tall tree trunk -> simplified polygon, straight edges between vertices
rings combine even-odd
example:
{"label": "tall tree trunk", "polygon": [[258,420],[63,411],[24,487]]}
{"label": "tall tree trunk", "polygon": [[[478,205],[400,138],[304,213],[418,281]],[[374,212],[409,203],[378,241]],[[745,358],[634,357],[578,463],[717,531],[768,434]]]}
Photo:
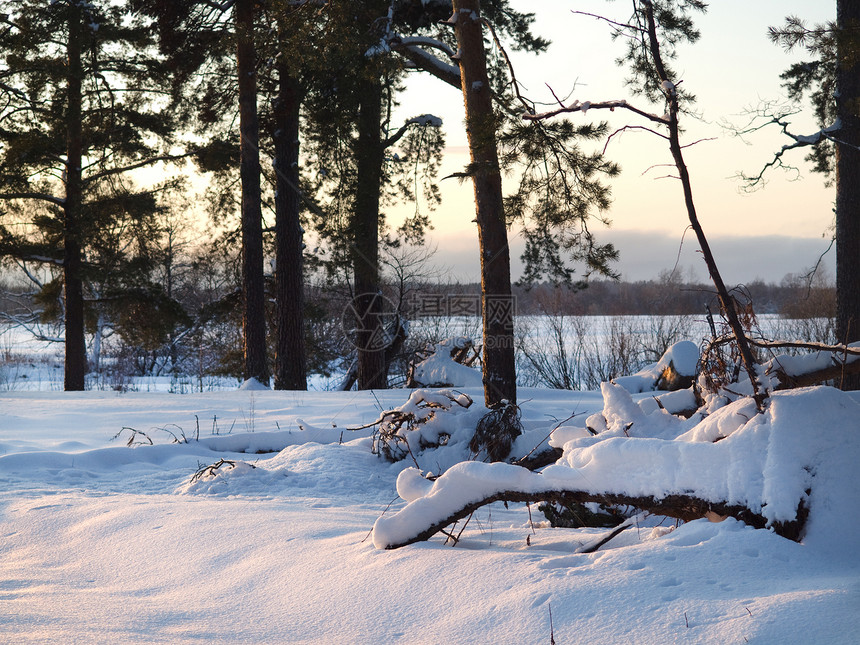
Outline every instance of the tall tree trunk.
{"label": "tall tree trunk", "polygon": [[452,0],[456,21],[455,29],[460,55],[461,86],[465,104],[466,125],[470,151],[481,259],[481,269],[483,332],[483,380],[486,406],[490,407],[504,400],[516,403],[516,380],[513,329],[514,302],[511,290],[510,259],[496,140],[496,121],[486,65],[479,0]]}
{"label": "tall tree trunk", "polygon": [[244,357],[244,379],[255,378],[268,386],[269,374],[267,360],[265,326],[265,287],[264,283],[259,149],[259,127],[257,109],[256,78],[256,56],[254,42],[254,0],[236,0],[234,7],[237,39],[237,61],[240,127],[240,172],[242,196],[241,203]]}
{"label": "tall tree trunk", "polygon": [[299,171],[299,122],[301,95],[299,84],[291,75],[286,64],[280,63],[277,68],[279,79],[279,94],[273,106],[276,185],[275,207],[276,215],[276,266],[277,336],[275,366],[275,390],[307,390],[303,316],[304,297],[302,228],[300,218]]}
{"label": "tall tree trunk", "polygon": [[383,299],[381,295],[378,249],[379,239],[379,213],[384,147],[381,130],[381,115],[383,90],[381,82],[376,79],[369,79],[364,83],[360,93],[358,125],[357,184],[352,226],[353,241],[352,250],[352,260],[354,277],[354,291],[353,310],[356,318],[358,359],[358,389],[378,389],[387,387],[387,375],[385,367],[385,349],[387,345],[381,319]]}
{"label": "tall tree trunk", "polygon": [[[838,0],[837,5],[837,25],[842,36],[837,41],[837,56],[838,62],[836,79],[837,115],[841,124],[836,147],[836,275],[837,309],[836,332],[838,341],[845,344],[860,340],[860,149],[860,50],[857,37],[851,34],[860,26],[860,0]],[[841,380],[842,389],[860,389],[860,374],[851,374]]]}
{"label": "tall tree trunk", "polygon": [[82,10],[73,2],[69,8],[69,30],[67,54],[67,107],[66,122],[67,128],[66,197],[63,207],[64,215],[64,255],[63,259],[65,314],[65,364],[64,387],[65,391],[81,391],[85,389],[86,358],[82,272],[81,218],[82,202],[82,84],[83,71],[81,56],[82,24]]}

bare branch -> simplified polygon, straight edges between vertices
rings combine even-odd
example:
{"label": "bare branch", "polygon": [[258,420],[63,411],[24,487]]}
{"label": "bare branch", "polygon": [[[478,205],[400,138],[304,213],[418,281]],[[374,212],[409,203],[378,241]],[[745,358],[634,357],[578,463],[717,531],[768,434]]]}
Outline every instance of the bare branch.
{"label": "bare branch", "polygon": [[581,15],[594,18],[607,23],[617,29],[613,29],[616,33],[623,34],[625,30],[631,30],[641,35],[645,34],[646,30],[638,26],[625,23],[620,23],[600,15],[587,12],[573,10],[570,12],[576,15]]}
{"label": "bare branch", "polygon": [[219,12],[225,12],[232,8],[236,0],[226,0],[223,2],[219,3],[212,0],[204,0],[204,4],[208,7],[213,9]]}
{"label": "bare branch", "polygon": [[623,99],[595,103],[574,101],[575,102],[569,106],[564,107],[551,111],[540,113],[526,113],[522,115],[522,119],[532,121],[548,119],[563,113],[571,113],[579,111],[584,113],[589,110],[598,109],[608,109],[613,112],[616,109],[625,109],[633,112],[653,122],[665,125],[669,125],[669,119],[664,117],[660,117],[631,105]]}
{"label": "bare branch", "polygon": [[705,137],[700,139],[699,139],[690,143],[682,145],[680,148],[685,149],[701,143],[709,141],[713,141],[717,139],[716,137]]}

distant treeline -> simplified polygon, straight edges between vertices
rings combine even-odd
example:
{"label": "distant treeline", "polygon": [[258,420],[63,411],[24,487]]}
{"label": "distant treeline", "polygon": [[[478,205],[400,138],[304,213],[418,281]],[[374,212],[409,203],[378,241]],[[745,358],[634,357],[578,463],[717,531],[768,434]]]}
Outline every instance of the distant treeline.
{"label": "distant treeline", "polygon": [[[701,314],[708,308],[716,314],[719,308],[713,286],[703,283],[689,283],[655,280],[631,282],[599,280],[573,287],[542,284],[529,289],[514,286],[515,310],[518,315],[536,315],[545,313],[575,315],[662,315]],[[831,317],[835,315],[835,288],[819,282],[810,286],[805,279],[788,276],[779,285],[756,281],[735,287],[732,294],[744,305],[751,303],[755,314],[780,314],[790,318]],[[480,299],[480,284],[424,285],[414,292],[411,300],[412,310],[425,314],[454,315],[478,315]]]}

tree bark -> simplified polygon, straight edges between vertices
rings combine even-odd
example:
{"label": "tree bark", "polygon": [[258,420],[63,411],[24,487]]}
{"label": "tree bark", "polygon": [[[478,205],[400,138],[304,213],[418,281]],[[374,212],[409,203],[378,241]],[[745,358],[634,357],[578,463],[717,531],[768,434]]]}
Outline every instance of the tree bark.
{"label": "tree bark", "polygon": [[381,295],[379,268],[379,213],[384,149],[381,128],[383,89],[380,81],[374,77],[361,84],[358,121],[357,182],[352,227],[352,259],[354,278],[354,291],[353,310],[356,318],[358,361],[358,390],[387,388],[385,353],[387,344],[381,318],[383,299]]}
{"label": "tree bark", "polygon": [[[837,38],[837,53],[836,92],[837,114],[841,126],[837,134],[836,155],[836,280],[837,302],[836,335],[839,343],[846,344],[860,340],[860,148],[860,65],[858,37],[851,32],[860,26],[860,0],[838,0],[837,5],[837,25],[841,36]],[[846,390],[860,389],[860,374],[850,374],[841,379],[840,386]]]}
{"label": "tree bark", "polygon": [[483,381],[486,406],[492,407],[505,400],[515,405],[517,397],[513,329],[514,300],[511,292],[510,259],[496,140],[496,122],[491,89],[487,73],[479,0],[452,0],[456,18],[455,31],[459,48],[461,85],[465,106],[466,126],[471,158],[470,171],[473,180],[481,260],[483,344]]}
{"label": "tree bark", "polygon": [[286,64],[280,63],[277,68],[279,79],[279,95],[274,104],[274,134],[276,185],[275,205],[276,217],[276,279],[277,333],[274,388],[278,390],[307,390],[307,384],[304,339],[304,297],[302,228],[300,218],[299,174],[299,120],[301,100],[301,90],[297,81],[292,77]]}
{"label": "tree bark", "polygon": [[254,378],[266,385],[270,382],[267,359],[265,323],[265,286],[264,281],[259,149],[259,126],[257,110],[256,68],[256,55],[254,43],[254,0],[236,0],[234,8],[237,40],[237,61],[240,127],[240,174],[242,195],[241,204],[243,304],[244,379]]}
{"label": "tree bark", "polygon": [[63,205],[64,227],[64,254],[63,258],[65,315],[65,359],[64,390],[69,391],[81,391],[85,389],[85,377],[87,364],[85,340],[82,265],[81,223],[82,209],[82,84],[83,73],[82,60],[82,11],[77,4],[72,3],[69,8],[69,30],[67,52],[67,104],[66,123],[67,127],[66,198]]}

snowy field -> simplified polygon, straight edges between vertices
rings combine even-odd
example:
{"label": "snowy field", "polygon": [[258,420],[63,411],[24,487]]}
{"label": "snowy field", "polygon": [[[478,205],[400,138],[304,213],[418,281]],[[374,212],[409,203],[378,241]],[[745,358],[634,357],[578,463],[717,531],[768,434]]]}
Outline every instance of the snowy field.
{"label": "snowy field", "polygon": [[[454,548],[441,537],[395,550],[376,549],[371,530],[377,520],[409,515],[395,488],[398,474],[414,464],[408,459],[393,465],[371,454],[370,430],[347,432],[406,402],[408,391],[320,392],[223,391],[199,394],[27,391],[0,391],[0,642],[7,643],[657,643],[857,643],[860,638],[860,509],[856,476],[860,427],[858,399],[832,390],[810,391],[773,410],[806,410],[806,414],[787,413],[791,451],[807,440],[813,466],[833,475],[813,474],[810,537],[799,544],[730,519],[718,523],[647,518],[592,554],[575,552],[609,529],[552,529],[534,505],[496,503],[475,513]],[[526,433],[515,447],[522,454],[562,423],[569,438],[577,435],[574,426],[604,407],[600,393],[523,389],[520,394]],[[442,448],[416,455],[422,469],[439,473],[450,465]],[[232,461],[197,478],[195,472],[222,459]],[[464,389],[480,406],[480,389]],[[706,447],[733,446],[734,436]],[[736,426],[756,438],[764,430]],[[835,452],[846,462],[828,465]],[[599,484],[597,471],[580,464]],[[631,468],[642,468],[631,451]],[[603,463],[594,452],[591,467]]]}
{"label": "snowy field", "polygon": [[[697,343],[703,338],[711,336],[705,316],[564,316],[562,320],[547,316],[521,316],[516,319],[516,328],[521,385],[535,385],[529,378],[529,367],[522,359],[519,344],[541,353],[558,352],[553,324],[561,324],[566,352],[573,361],[584,358],[583,353],[599,354],[606,361],[613,348],[613,339],[623,335],[627,337],[614,344],[626,344],[629,349],[640,343],[648,344],[674,330],[678,340],[689,339]],[[38,390],[59,391],[63,389],[63,351],[62,344],[39,342],[22,329],[0,326],[0,390]],[[190,374],[180,376],[165,374],[160,376],[92,375],[87,376],[87,389],[98,390],[124,389],[142,392],[168,392],[175,393],[206,392],[235,389],[240,384],[235,378]],[[414,337],[439,340],[460,336],[481,339],[480,318],[464,316],[418,318],[410,323],[410,332]],[[769,337],[797,337],[808,335],[808,329],[795,330],[805,321],[787,320],[772,314],[759,315],[760,332]],[[309,389],[319,391],[335,390],[344,377],[343,373],[335,373],[328,377],[317,374],[309,374]]]}

